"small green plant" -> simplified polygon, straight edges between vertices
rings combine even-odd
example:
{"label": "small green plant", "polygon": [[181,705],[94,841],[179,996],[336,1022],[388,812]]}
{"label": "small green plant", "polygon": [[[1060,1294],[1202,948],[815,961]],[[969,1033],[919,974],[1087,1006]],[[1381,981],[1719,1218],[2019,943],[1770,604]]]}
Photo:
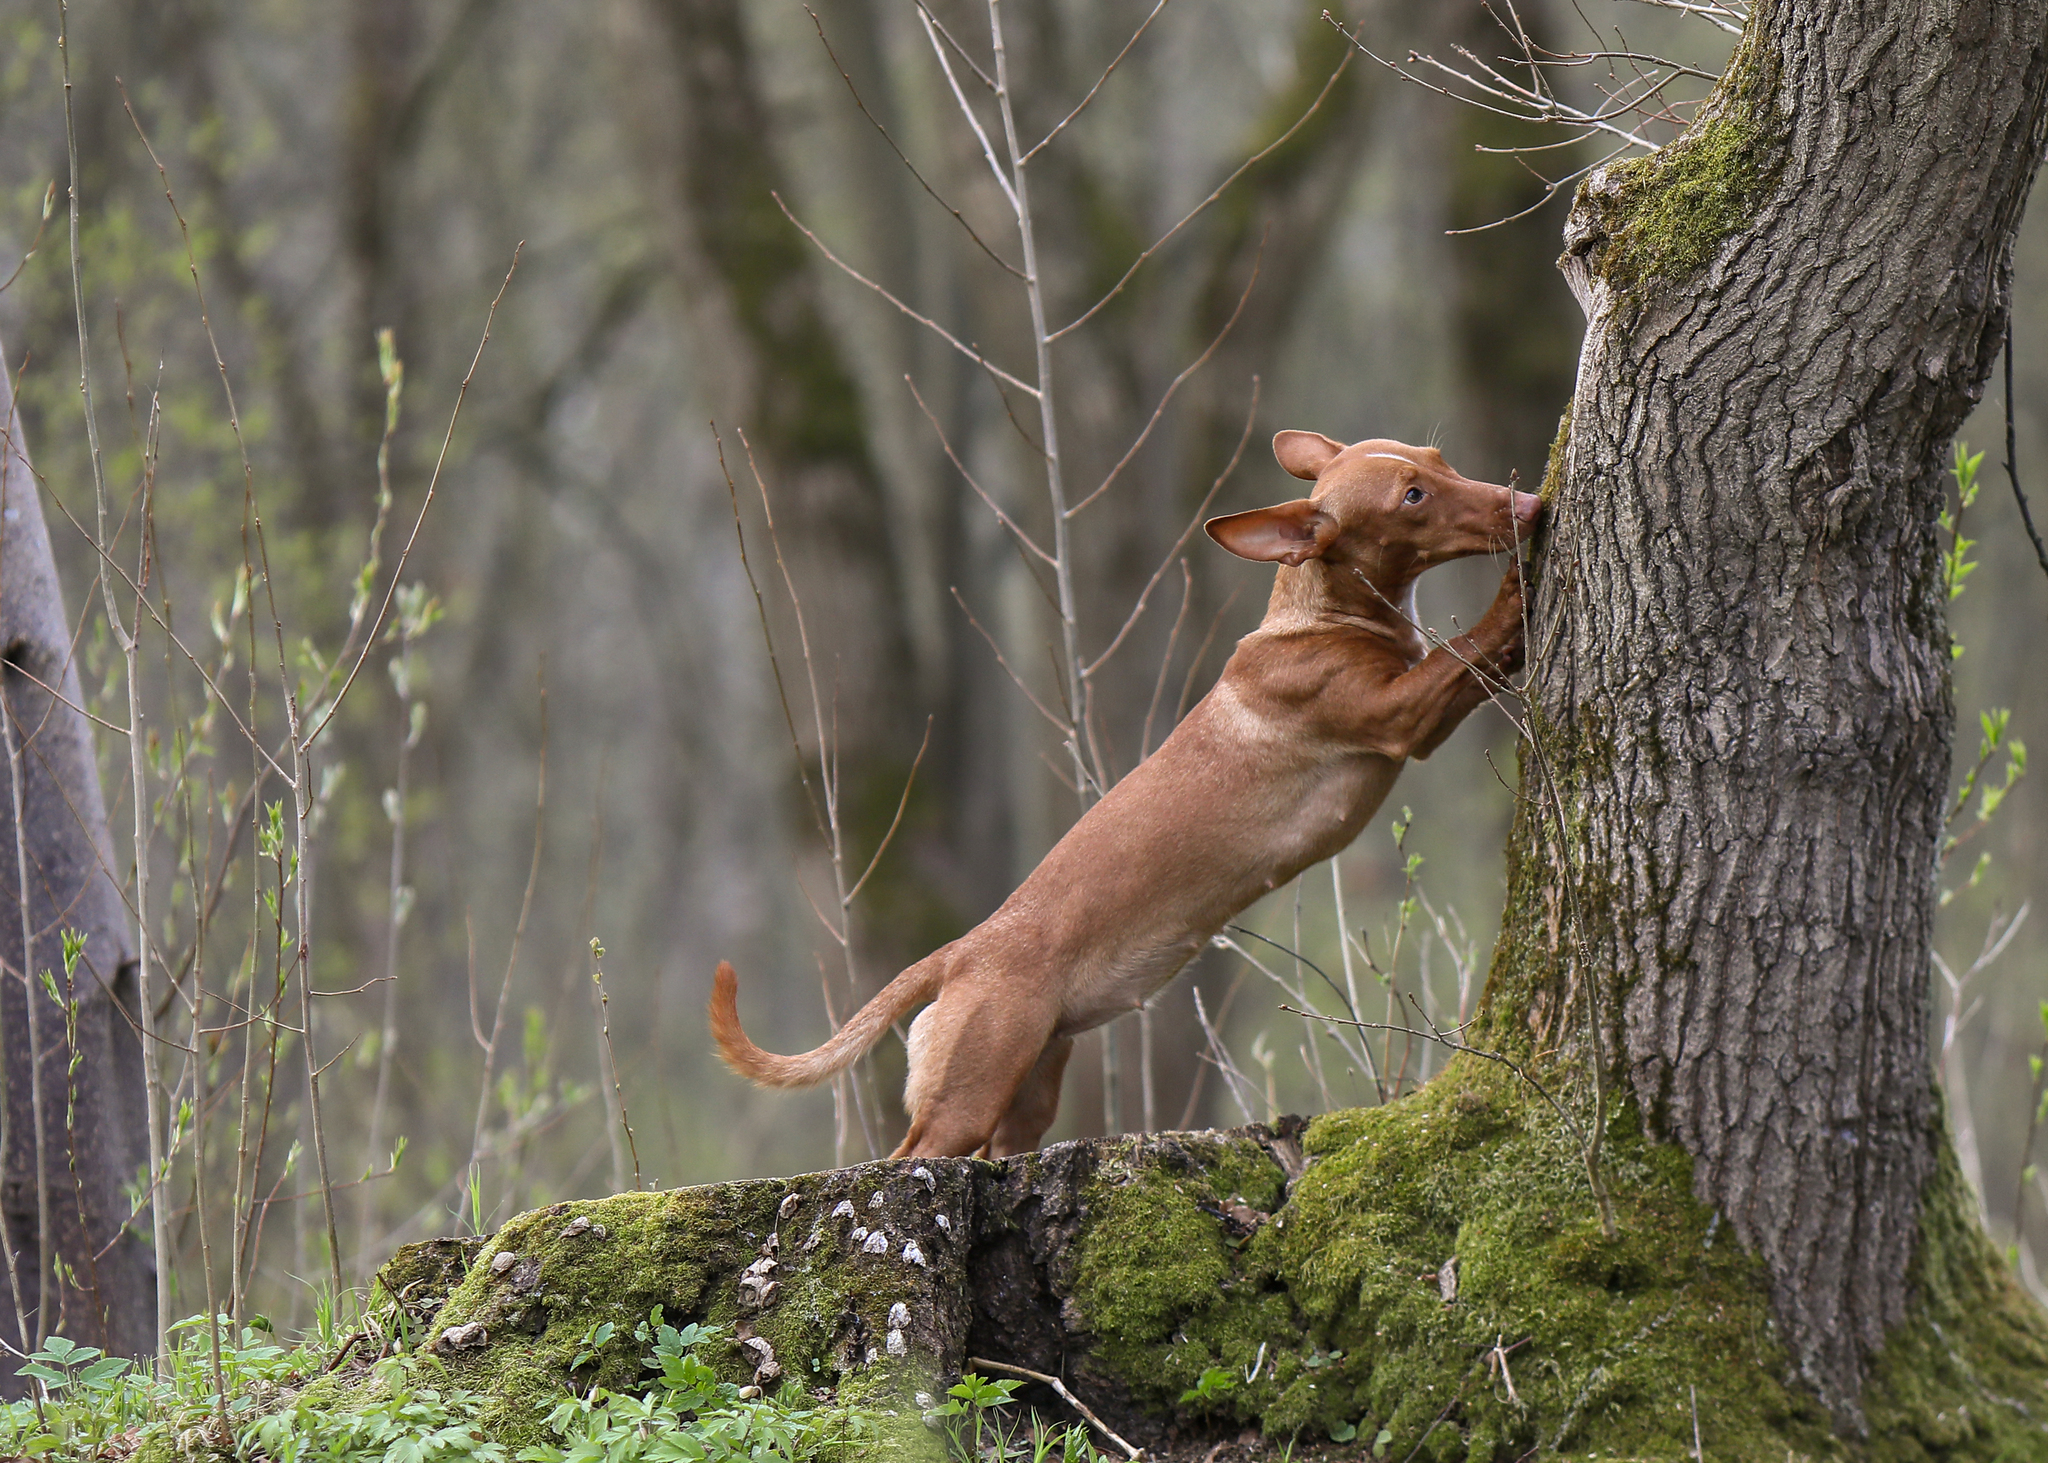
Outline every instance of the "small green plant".
{"label": "small green plant", "polygon": [[1223,1367],[1210,1367],[1203,1371],[1195,1386],[1184,1392],[1179,1400],[1182,1405],[1207,1404],[1231,1393],[1237,1387],[1237,1378],[1232,1369]]}
{"label": "small green plant", "polygon": [[570,1365],[570,1372],[578,1371],[587,1363],[597,1357],[602,1348],[609,1343],[615,1333],[615,1326],[610,1322],[602,1322],[589,1328],[579,1342],[579,1350]]}
{"label": "small green plant", "polygon": [[927,1413],[927,1422],[935,1423],[945,1440],[948,1458],[976,1460],[989,1451],[1006,1459],[1015,1425],[1002,1415],[1021,1383],[1014,1380],[989,1380],[969,1372],[947,1392],[947,1399]]}
{"label": "small green plant", "polygon": [[[1965,537],[1961,531],[1962,516],[1974,503],[1978,490],[1977,473],[1984,453],[1970,454],[1966,443],[1959,440],[1955,443],[1950,474],[1956,485],[1956,505],[1953,510],[1944,506],[1937,519],[1940,529],[1949,535],[1950,542],[1943,554],[1942,574],[1946,600],[1952,601],[1962,594],[1966,581],[1979,565],[1968,556],[1978,541]],[[1960,643],[1952,643],[1951,657],[1960,657],[1964,650]]]}

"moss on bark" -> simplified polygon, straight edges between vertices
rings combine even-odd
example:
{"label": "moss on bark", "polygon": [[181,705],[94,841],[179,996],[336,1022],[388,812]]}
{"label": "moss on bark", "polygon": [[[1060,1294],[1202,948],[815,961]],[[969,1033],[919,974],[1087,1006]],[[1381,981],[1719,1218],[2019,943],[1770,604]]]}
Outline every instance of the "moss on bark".
{"label": "moss on bark", "polygon": [[[1123,1433],[1165,1457],[1198,1457],[1251,1427],[1262,1440],[1245,1450],[1500,1463],[1530,1455],[1690,1458],[1696,1409],[1704,1458],[1901,1463],[2048,1456],[2048,1323],[1981,1238],[1953,1164],[1927,1193],[1913,1320],[1894,1335],[1865,1396],[1869,1439],[1835,1437],[1826,1410],[1790,1379],[1759,1267],[1692,1195],[1691,1163],[1678,1147],[1647,1141],[1630,1106],[1616,1112],[1604,1151],[1621,1233],[1603,1238],[1576,1140],[1529,1085],[1493,1063],[1462,1056],[1422,1092],[1384,1108],[1333,1113],[1310,1123],[1296,1146],[1287,1127],[1077,1143],[1003,1162],[876,1163],[825,1174],[563,1205],[517,1218],[486,1244],[426,1330],[454,1382],[498,1398],[486,1429],[509,1442],[532,1440],[592,1327],[610,1320],[618,1333],[572,1380],[630,1387],[640,1372],[631,1329],[651,1309],[727,1327],[719,1362],[729,1376],[894,1409],[903,1426],[976,1355],[1058,1371]],[[404,1250],[383,1278],[400,1289],[450,1272],[446,1248]],[[338,1406],[375,1381],[361,1374],[322,1380]]]}

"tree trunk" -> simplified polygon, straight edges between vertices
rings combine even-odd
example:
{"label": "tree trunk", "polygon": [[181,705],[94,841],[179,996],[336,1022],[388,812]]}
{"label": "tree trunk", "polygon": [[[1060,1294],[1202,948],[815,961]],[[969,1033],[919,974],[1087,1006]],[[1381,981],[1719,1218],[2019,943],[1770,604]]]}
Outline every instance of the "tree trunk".
{"label": "tree trunk", "polygon": [[[155,1274],[147,1233],[129,1229],[129,1186],[146,1170],[148,1156],[134,961],[98,777],[73,646],[37,489],[5,371],[0,374],[0,589],[0,691],[5,693],[7,760],[0,763],[0,1032],[4,1032],[6,1130],[0,1200],[29,1337],[17,1334],[15,1295],[0,1274],[0,1340],[28,1351],[40,1335],[59,1333],[117,1356],[148,1353],[155,1338]],[[77,1007],[75,1045],[67,1042],[65,1010],[39,987],[46,970]],[[69,929],[86,937],[67,992],[61,934]],[[31,1049],[40,1054],[42,1159],[39,1173]],[[8,1365],[0,1393],[21,1395]],[[45,1307],[46,1285],[62,1269],[53,1304]],[[14,788],[18,774],[24,814],[16,825]],[[25,851],[26,878],[17,862],[17,848]]]}
{"label": "tree trunk", "polygon": [[1580,189],[1561,262],[1590,318],[1572,410],[1545,489],[1552,509],[1535,614],[1523,802],[1510,846],[1510,898],[1488,999],[1495,1038],[1586,1051],[1632,1094],[1648,1127],[1694,1156],[1694,1191],[1763,1261],[1781,1336],[1799,1373],[1849,1431],[1873,1360],[1916,1299],[1908,1282],[1926,1222],[1922,1199],[1947,1147],[1927,1049],[1929,943],[1954,713],[1937,534],[1949,438],[1980,394],[2006,326],[2012,242],[2043,145],[2044,3],[1768,0],[1758,5],[1723,79],[1686,134],[1655,157],[1608,166]]}

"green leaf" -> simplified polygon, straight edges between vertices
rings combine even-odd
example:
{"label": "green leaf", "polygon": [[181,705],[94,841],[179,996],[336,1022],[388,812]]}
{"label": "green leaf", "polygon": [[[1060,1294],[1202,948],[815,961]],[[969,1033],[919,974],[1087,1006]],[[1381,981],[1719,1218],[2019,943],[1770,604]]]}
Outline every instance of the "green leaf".
{"label": "green leaf", "polygon": [[1356,1438],[1358,1430],[1356,1424],[1348,1421],[1332,1425],[1329,1430],[1329,1436],[1333,1442],[1347,1442]]}

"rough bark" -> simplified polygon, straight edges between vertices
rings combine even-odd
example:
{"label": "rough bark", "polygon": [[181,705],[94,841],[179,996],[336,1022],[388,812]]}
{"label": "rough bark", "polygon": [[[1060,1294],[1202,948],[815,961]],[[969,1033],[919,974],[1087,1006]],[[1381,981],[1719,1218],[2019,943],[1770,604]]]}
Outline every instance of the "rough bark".
{"label": "rough bark", "polygon": [[1686,135],[1655,158],[1611,166],[1583,185],[1567,229],[1564,267],[1590,318],[1568,430],[1546,484],[1553,510],[1535,618],[1524,802],[1511,843],[1511,899],[1489,1001],[1500,1030],[1525,1013],[1538,1045],[1584,1047],[1596,1011],[1599,1055],[1628,1085],[1651,1126],[1695,1157],[1694,1190],[1764,1262],[1776,1317],[1799,1374],[1851,1431],[1872,1360],[1908,1313],[1924,1190],[1946,1150],[1925,1039],[1933,880],[1954,721],[1936,535],[1948,443],[1990,373],[2007,320],[2012,239],[2043,147],[2047,5],[1912,0],[1760,3],[1724,79]]}
{"label": "rough bark", "polygon": [[[0,662],[0,684],[23,791],[18,842],[12,773],[0,761],[0,1034],[4,1034],[6,1134],[0,1208],[15,1255],[21,1307],[31,1332],[56,1333],[118,1356],[153,1350],[155,1274],[147,1233],[126,1229],[131,1203],[123,1188],[146,1169],[148,1153],[130,921],[111,870],[115,867],[89,726],[83,714],[80,680],[49,537],[8,378],[0,376]],[[47,971],[65,988],[62,934],[67,929],[86,936],[67,995],[78,1002],[75,1048],[67,1043],[64,1010],[37,987],[33,1034],[42,1077],[43,1178],[49,1229],[46,1249],[40,1215],[27,980]],[[14,1306],[0,1273],[0,1340],[19,1345]],[[45,1287],[60,1264],[65,1276],[45,1314]],[[22,897],[16,846],[27,854],[26,901]],[[0,1391],[17,1396],[21,1385],[8,1366]]]}

